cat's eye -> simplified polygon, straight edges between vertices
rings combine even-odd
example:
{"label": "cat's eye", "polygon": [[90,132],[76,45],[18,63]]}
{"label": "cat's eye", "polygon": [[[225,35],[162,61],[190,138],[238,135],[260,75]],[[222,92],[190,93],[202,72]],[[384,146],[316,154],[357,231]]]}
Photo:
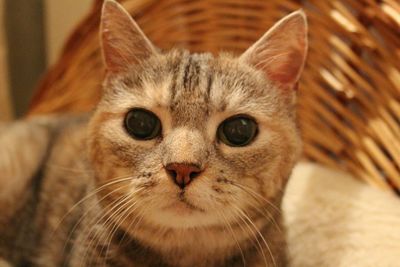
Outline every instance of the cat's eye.
{"label": "cat's eye", "polygon": [[252,142],[257,134],[258,130],[258,126],[254,119],[244,115],[238,115],[227,119],[220,124],[218,128],[217,135],[219,140],[226,144],[230,146],[245,146]]}
{"label": "cat's eye", "polygon": [[150,111],[141,108],[137,108],[129,111],[126,116],[124,121],[125,127],[127,131],[130,135],[136,139],[143,140],[149,140],[154,138],[160,135],[161,131],[161,122],[155,114]]}

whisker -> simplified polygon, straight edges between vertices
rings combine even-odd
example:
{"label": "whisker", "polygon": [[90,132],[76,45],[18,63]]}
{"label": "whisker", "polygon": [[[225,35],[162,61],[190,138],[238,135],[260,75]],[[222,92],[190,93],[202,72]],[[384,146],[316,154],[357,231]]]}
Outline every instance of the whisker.
{"label": "whisker", "polygon": [[284,233],[283,232],[281,228],[274,217],[269,211],[267,208],[261,208],[253,204],[254,203],[249,201],[247,202],[250,206],[250,207],[254,209],[266,219],[268,220],[266,221],[271,221],[272,223],[280,233]]}
{"label": "whisker", "polygon": [[[85,262],[86,254],[89,253],[88,249],[89,249],[86,243],[89,238],[90,235],[93,230],[94,227],[97,226],[101,215],[99,214],[98,216],[94,216],[94,217],[90,219],[89,218],[90,222],[86,222],[81,232],[82,233],[80,237],[79,238],[79,242],[83,244],[84,250],[80,251],[79,250],[80,256],[80,262],[77,266],[84,266],[86,261]],[[117,202],[117,200],[115,200],[115,201],[107,205],[107,207],[112,206],[112,204]],[[94,225],[91,225],[93,221]]]}
{"label": "whisker", "polygon": [[248,193],[249,195],[253,196],[256,200],[261,201],[263,201],[269,205],[273,208],[279,213],[281,213],[281,210],[269,200],[264,197],[249,187],[235,182],[234,182],[231,184],[240,188],[244,191]]}
{"label": "whisker", "polygon": [[[237,209],[244,217],[250,224],[262,240],[268,250],[271,257],[272,261],[274,265],[275,267],[276,265],[276,263],[269,246],[264,237],[254,223],[245,212],[241,209],[237,207],[236,207]],[[258,238],[257,239],[258,241]]]}
{"label": "whisker", "polygon": [[[126,231],[124,231],[124,233],[118,245],[119,246],[121,245],[123,241],[126,236],[127,232],[134,232],[142,220],[144,216],[144,213],[139,211],[139,213],[135,218],[129,225]],[[135,227],[134,225],[133,230],[131,230],[133,223],[135,223]],[[138,220],[136,223],[136,219],[138,218]],[[135,209],[132,213],[137,210]]]}
{"label": "whisker", "polygon": [[[252,235],[257,244],[258,248],[256,249],[262,254],[265,264],[265,266],[268,266],[267,259],[261,244],[258,239],[257,234],[253,231],[252,227],[248,224],[241,213],[239,212],[242,210],[235,206],[231,206],[238,212],[236,213],[238,216],[242,221]],[[241,229],[245,232],[246,232],[243,228]],[[239,225],[241,225],[240,223]]]}
{"label": "whisker", "polygon": [[237,238],[236,237],[236,236],[231,225],[225,216],[225,215],[222,210],[215,209],[218,213],[223,219],[225,223],[225,228],[228,228],[230,230],[231,234],[239,249],[241,254],[243,265],[245,267],[246,265],[245,257],[243,251]]}
{"label": "whisker", "polygon": [[[74,233],[76,229],[81,223],[88,214],[90,214],[92,207],[97,205],[99,203],[97,202],[90,207],[88,207],[88,208],[84,214],[80,216],[79,220],[75,223],[71,230],[70,230],[65,242],[63,250],[63,253],[65,253],[65,251],[67,244],[70,240],[72,238],[72,234]],[[99,202],[103,200],[109,196],[113,194],[117,191],[128,185],[126,185],[115,189],[104,196],[99,200]]]}
{"label": "whisker", "polygon": [[[130,206],[134,205],[137,201],[132,204],[133,203],[129,201],[132,199],[132,195],[136,194],[144,190],[143,188],[138,188],[140,189],[135,190],[124,196],[116,206],[120,206],[115,210],[114,210],[112,214],[106,216],[108,216],[108,217],[104,223],[103,222],[105,228],[104,232],[109,232],[104,240],[107,245],[105,260],[106,260],[108,250],[112,240],[112,236],[113,236],[115,232],[114,229],[116,230],[121,221],[122,217],[125,217],[125,215],[129,216]],[[96,250],[99,243],[100,243],[100,239],[96,244],[94,250]],[[102,255],[103,251],[104,247],[102,247],[101,252]],[[96,236],[93,238],[95,239],[98,237]],[[128,209],[124,211],[127,207]],[[110,230],[109,228],[111,228],[111,232]],[[119,216],[118,218],[116,217]],[[115,220],[112,219],[117,219]]]}
{"label": "whisker", "polygon": [[132,176],[120,176],[122,177],[115,178],[110,181],[107,183],[95,189],[89,193],[70,208],[66,214],[60,219],[60,221],[55,228],[54,232],[53,230],[53,235],[57,230],[69,214],[76,208],[91,197],[96,196],[96,194],[105,189],[109,186],[115,184],[122,182],[131,180],[132,178]]}
{"label": "whisker", "polygon": [[[119,190],[127,186],[129,186],[129,184],[125,184],[127,185],[123,185],[113,190],[107,194],[105,195],[100,199],[96,201],[91,206],[87,208],[85,213],[81,215],[79,219],[74,225],[71,230],[70,230],[65,242],[64,241],[63,253],[65,253],[65,250],[68,243],[72,239],[72,235],[75,231],[76,229],[82,222],[86,217],[86,216],[90,214],[93,208],[101,201],[105,199],[109,196],[113,194]],[[111,203],[106,206],[107,207],[111,206],[112,205],[118,201],[118,198]],[[91,221],[93,221],[93,222],[99,217],[97,217]],[[86,229],[88,227],[87,225]]]}
{"label": "whisker", "polygon": [[[106,221],[102,224],[103,229],[102,229],[101,233],[97,232],[98,233],[95,233],[88,246],[88,248],[94,250],[92,251],[96,251],[98,246],[102,241],[100,237],[101,237],[101,235],[106,233],[109,232],[109,228],[113,225],[113,218],[117,216],[118,212],[119,212],[125,207],[129,204],[129,200],[130,196],[128,195],[124,195],[117,199],[119,200],[117,204],[110,209],[110,214],[106,211],[103,215],[99,222],[103,221],[106,217]],[[104,237],[105,243],[108,238],[108,233],[105,239]],[[95,244],[92,248],[92,243],[94,240]],[[105,247],[102,247],[101,252],[102,253],[104,248]],[[89,258],[89,263],[91,259],[92,258]]]}
{"label": "whisker", "polygon": [[[137,208],[137,206],[136,206],[139,201],[137,200],[129,203],[127,203],[131,205],[129,205],[124,208],[128,208],[122,213],[121,214],[114,224],[113,229],[112,227],[109,237],[108,241],[109,240],[106,251],[105,258],[107,259],[108,252],[112,241],[112,238],[120,225],[131,215],[133,214],[133,213]],[[134,194],[136,194],[144,190],[142,187],[141,189],[134,191]]]}
{"label": "whisker", "polygon": [[[95,230],[94,227],[99,225],[101,221],[103,221],[109,214],[114,212],[114,209],[118,208],[122,203],[121,203],[126,197],[127,196],[123,195],[117,198],[101,210],[107,210],[103,213],[101,213],[96,217],[91,220],[90,223],[86,224],[86,229],[84,229],[83,233],[87,232],[82,240],[82,243],[86,243],[86,240],[88,240],[94,230]],[[96,242],[97,237],[103,233],[104,233],[103,229],[100,229],[102,230],[96,233],[95,232],[93,237],[86,246],[85,252],[82,258],[82,263],[84,259],[85,260],[86,256],[90,249],[92,249],[92,242]],[[107,208],[110,207],[112,208]]]}
{"label": "whisker", "polygon": [[[281,214],[281,210],[275,205],[267,199],[262,196],[250,188],[246,186],[242,185],[238,183],[233,183],[233,185],[234,185],[241,189],[245,192],[251,196],[256,200],[261,202],[262,203],[266,202],[271,207],[280,214]],[[269,218],[275,226],[279,232],[283,232],[279,225],[272,214],[270,212],[267,208],[262,209],[268,214],[266,214],[259,208],[253,205],[252,206],[252,207],[257,209],[260,213],[261,214],[268,219]]]}

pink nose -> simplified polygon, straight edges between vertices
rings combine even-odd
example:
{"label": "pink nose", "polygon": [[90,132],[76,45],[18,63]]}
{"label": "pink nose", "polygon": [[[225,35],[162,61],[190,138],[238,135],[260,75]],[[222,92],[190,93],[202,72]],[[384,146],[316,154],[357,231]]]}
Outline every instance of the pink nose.
{"label": "pink nose", "polygon": [[195,178],[201,173],[201,169],[197,166],[193,164],[179,163],[172,163],[167,165],[166,164],[165,168],[173,180],[179,187],[183,189],[186,186]]}

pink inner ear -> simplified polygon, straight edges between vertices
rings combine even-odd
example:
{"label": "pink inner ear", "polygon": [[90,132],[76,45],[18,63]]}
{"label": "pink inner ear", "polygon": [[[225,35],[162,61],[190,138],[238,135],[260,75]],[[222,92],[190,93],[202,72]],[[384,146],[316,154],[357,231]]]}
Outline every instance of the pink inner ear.
{"label": "pink inner ear", "polygon": [[277,23],[241,56],[247,63],[264,72],[268,80],[277,84],[281,87],[290,88],[294,88],[298,80],[304,65],[307,48],[307,24],[305,14],[301,11],[297,11],[287,16]]}
{"label": "pink inner ear", "polygon": [[124,71],[132,65],[137,64],[144,60],[156,52],[156,50],[131,17],[128,12],[123,9],[123,7],[116,2],[112,1],[105,1],[101,20],[102,22],[101,33],[103,54],[108,71],[116,73]]}
{"label": "pink inner ear", "polygon": [[279,57],[275,60],[268,61],[268,66],[262,66],[261,68],[265,70],[267,77],[272,81],[277,83],[286,85],[295,83],[299,77],[302,67],[304,59],[304,55],[300,51],[296,50],[289,51],[284,57]]}

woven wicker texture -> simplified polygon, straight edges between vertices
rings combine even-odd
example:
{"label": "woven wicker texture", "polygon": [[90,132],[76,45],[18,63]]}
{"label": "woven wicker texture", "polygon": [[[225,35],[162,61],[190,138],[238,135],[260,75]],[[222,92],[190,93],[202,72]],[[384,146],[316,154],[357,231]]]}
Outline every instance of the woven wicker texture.
{"label": "woven wicker texture", "polygon": [[[152,41],[158,46],[166,49],[174,46],[185,47],[193,51],[209,51],[215,53],[221,50],[241,52],[257,39],[276,21],[291,11],[303,8],[308,15],[310,28],[310,48],[308,62],[300,84],[298,112],[304,141],[304,154],[306,158],[329,166],[346,170],[371,184],[387,190],[400,189],[400,3],[396,0],[377,1],[371,0],[324,1],[266,0],[126,0],[121,1]],[[30,110],[31,114],[55,112],[86,111],[91,109],[98,100],[101,92],[100,85],[104,73],[99,48],[98,31],[99,17],[102,1],[97,0],[90,13],[70,37],[58,62],[48,71],[38,89]]]}

